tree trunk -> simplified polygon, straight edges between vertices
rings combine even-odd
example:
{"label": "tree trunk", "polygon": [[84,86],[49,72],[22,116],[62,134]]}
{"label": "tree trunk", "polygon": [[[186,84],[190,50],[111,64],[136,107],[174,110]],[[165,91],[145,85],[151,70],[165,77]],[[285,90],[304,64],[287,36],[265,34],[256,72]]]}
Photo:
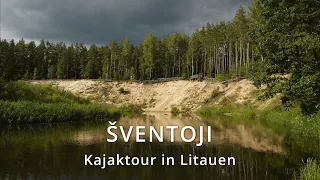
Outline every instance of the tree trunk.
{"label": "tree trunk", "polygon": [[239,76],[241,79],[241,74],[242,66],[241,68],[242,65],[243,51],[242,41],[240,39],[240,59],[239,66],[240,64],[239,69]]}
{"label": "tree trunk", "polygon": [[174,62],[173,67],[173,73],[172,77],[175,77],[175,60],[176,62],[175,57],[175,52],[174,54],[174,60],[173,64]]}
{"label": "tree trunk", "polygon": [[179,57],[179,77],[181,77],[181,67],[180,54],[180,49],[178,49]]}
{"label": "tree trunk", "polygon": [[249,55],[250,45],[248,41],[247,46],[247,61],[246,65],[247,63],[246,70],[246,78],[248,78],[248,73],[249,65],[250,61],[249,63],[250,59]]}
{"label": "tree trunk", "polygon": [[229,74],[231,72],[232,60],[232,44],[230,40],[229,45],[229,70],[228,68]]}
{"label": "tree trunk", "polygon": [[212,75],[212,49],[210,46],[210,56],[209,69],[209,76],[211,79]]}
{"label": "tree trunk", "polygon": [[238,70],[238,42],[236,41],[235,47],[236,57],[235,61],[236,65],[236,76],[238,79],[238,73],[239,75]]}
{"label": "tree trunk", "polygon": [[205,47],[204,60],[203,67],[204,65],[203,69],[204,67],[203,72],[203,77],[207,76],[206,75],[206,49]]}
{"label": "tree trunk", "polygon": [[193,63],[194,60],[193,55],[193,51],[192,53],[192,77],[194,74],[194,61]]}

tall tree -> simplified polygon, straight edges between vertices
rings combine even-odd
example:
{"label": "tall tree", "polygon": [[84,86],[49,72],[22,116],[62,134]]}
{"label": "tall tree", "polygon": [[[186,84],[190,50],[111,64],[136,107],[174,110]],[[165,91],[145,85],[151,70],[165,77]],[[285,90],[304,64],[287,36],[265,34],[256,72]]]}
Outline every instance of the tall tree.
{"label": "tall tree", "polygon": [[151,33],[149,33],[144,40],[142,45],[143,49],[142,54],[142,64],[141,62],[142,67],[144,70],[143,74],[144,76],[148,76],[149,79],[152,79],[152,72],[154,67],[155,51],[156,41],[156,37]]}
{"label": "tall tree", "polygon": [[126,39],[123,41],[122,40],[121,47],[121,55],[123,60],[123,64],[122,67],[126,68],[121,70],[125,72],[123,74],[124,78],[122,79],[129,79],[128,64],[130,60],[131,50],[131,45],[128,38],[124,38]]}

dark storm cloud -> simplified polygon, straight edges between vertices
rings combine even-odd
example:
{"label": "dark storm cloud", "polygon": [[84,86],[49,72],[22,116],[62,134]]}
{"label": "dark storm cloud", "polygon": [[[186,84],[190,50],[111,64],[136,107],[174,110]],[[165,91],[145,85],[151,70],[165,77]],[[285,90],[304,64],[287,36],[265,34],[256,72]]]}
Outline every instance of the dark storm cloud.
{"label": "dark storm cloud", "polygon": [[49,0],[2,0],[1,9],[1,32],[2,38],[11,39],[13,38],[18,39],[22,37],[31,40],[35,40],[44,39],[52,41],[77,42],[83,42],[86,44],[96,43],[97,44],[107,44],[113,39],[119,40],[128,37],[132,42],[136,44],[143,40],[143,39],[148,32],[152,32],[156,35],[162,37],[174,32],[185,32],[189,34],[195,30],[208,22],[218,22],[222,20],[228,21],[232,19],[236,11],[240,5],[248,6],[251,0],[147,0]]}

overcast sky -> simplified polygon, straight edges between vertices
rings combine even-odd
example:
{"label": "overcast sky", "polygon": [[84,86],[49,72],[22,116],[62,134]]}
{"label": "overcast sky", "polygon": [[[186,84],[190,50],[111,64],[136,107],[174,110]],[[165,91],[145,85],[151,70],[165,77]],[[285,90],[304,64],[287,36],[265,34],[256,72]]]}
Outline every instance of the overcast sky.
{"label": "overcast sky", "polygon": [[108,44],[113,39],[117,40],[126,38],[127,36],[132,43],[137,44],[143,40],[147,33],[152,32],[158,37],[162,37],[174,32],[185,32],[190,34],[195,30],[208,22],[231,21],[240,5],[246,7],[250,4],[251,0],[1,0],[1,38],[18,40],[22,37],[28,41],[33,40],[37,41],[43,39],[55,42],[63,41],[67,43],[82,42],[88,45],[94,43],[100,45]]}

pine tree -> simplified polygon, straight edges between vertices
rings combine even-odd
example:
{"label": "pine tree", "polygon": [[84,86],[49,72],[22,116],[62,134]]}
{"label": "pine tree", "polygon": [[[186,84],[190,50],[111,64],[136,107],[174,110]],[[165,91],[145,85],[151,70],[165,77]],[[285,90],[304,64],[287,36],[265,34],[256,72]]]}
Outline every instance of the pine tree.
{"label": "pine tree", "polygon": [[143,46],[142,56],[143,56],[141,64],[144,71],[143,73],[145,77],[148,77],[148,79],[152,79],[154,64],[155,53],[156,37],[151,33],[149,33],[143,42],[142,48]]}

